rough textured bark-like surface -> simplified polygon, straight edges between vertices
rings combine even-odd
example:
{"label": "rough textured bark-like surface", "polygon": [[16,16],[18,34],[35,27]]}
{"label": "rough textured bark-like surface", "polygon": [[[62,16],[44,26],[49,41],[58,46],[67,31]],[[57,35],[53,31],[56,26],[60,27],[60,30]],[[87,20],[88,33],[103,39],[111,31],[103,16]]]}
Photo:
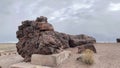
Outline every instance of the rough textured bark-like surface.
{"label": "rough textured bark-like surface", "polygon": [[116,39],[117,43],[120,43],[120,38],[118,38]]}
{"label": "rough textured bark-like surface", "polygon": [[60,33],[56,31],[55,32],[53,26],[49,23],[47,22],[47,18],[42,16],[40,17],[38,17],[35,21],[31,21],[27,20],[22,22],[22,23],[23,24],[18,27],[18,31],[16,32],[18,40],[19,40],[16,47],[17,47],[17,51],[24,59],[25,57],[25,61],[30,61],[31,55],[34,54],[42,54],[47,55],[57,53],[62,49],[63,49],[71,47],[79,46],[83,44],[92,43],[96,42],[96,40],[92,37],[85,35],[81,34],[83,35],[69,35],[64,33]]}
{"label": "rough textured bark-like surface", "polygon": [[84,44],[86,45],[82,45],[78,47],[78,53],[82,53],[85,49],[89,49],[93,51],[95,53],[97,53],[96,49],[93,44]]}

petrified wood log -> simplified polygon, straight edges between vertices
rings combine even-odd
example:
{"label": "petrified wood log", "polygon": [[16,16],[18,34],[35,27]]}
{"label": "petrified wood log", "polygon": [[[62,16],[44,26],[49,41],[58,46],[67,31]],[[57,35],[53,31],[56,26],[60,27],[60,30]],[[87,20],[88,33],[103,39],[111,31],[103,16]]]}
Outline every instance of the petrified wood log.
{"label": "petrified wood log", "polygon": [[25,61],[30,61],[31,55],[34,54],[42,54],[47,55],[51,54],[58,53],[59,50],[60,52],[60,49],[63,49],[71,47],[79,46],[83,44],[92,43],[96,42],[96,40],[92,37],[85,35],[81,34],[83,35],[69,35],[64,33],[60,33],[56,31],[55,32],[53,26],[49,23],[47,22],[47,18],[43,16],[42,16],[40,17],[39,17],[34,21],[35,20],[31,21],[27,20],[22,22],[22,25],[18,26],[18,31],[16,32],[18,40],[19,40],[17,44],[16,45],[18,54],[20,54],[24,59],[25,57]]}
{"label": "petrified wood log", "polygon": [[120,43],[120,38],[118,38],[116,39],[117,43]]}
{"label": "petrified wood log", "polygon": [[89,49],[93,51],[95,53],[97,53],[96,49],[93,44],[89,43],[90,44],[85,44],[78,47],[78,53],[82,53],[85,49]]}

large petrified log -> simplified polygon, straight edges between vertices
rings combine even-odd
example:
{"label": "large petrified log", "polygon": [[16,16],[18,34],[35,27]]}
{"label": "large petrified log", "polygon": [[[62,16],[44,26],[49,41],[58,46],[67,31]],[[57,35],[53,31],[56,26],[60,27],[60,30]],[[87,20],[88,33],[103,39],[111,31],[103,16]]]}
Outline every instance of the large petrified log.
{"label": "large petrified log", "polygon": [[16,45],[18,54],[20,54],[24,59],[25,57],[25,61],[29,61],[31,57],[32,54],[40,54],[47,55],[57,53],[61,50],[59,49],[64,49],[66,48],[78,46],[83,44],[92,43],[96,42],[96,40],[92,37],[85,35],[81,34],[83,35],[70,35],[63,33],[56,32],[51,24],[47,22],[47,18],[43,16],[39,17],[34,21],[30,21],[28,20],[22,22],[22,23],[23,24],[18,27],[18,31],[16,32],[18,40],[19,40],[17,44]]}

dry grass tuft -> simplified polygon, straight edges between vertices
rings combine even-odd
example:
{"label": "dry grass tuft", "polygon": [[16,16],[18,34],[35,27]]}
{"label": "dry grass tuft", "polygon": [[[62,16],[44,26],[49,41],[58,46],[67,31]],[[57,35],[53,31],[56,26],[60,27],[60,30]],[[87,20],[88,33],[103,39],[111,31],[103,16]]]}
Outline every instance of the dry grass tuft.
{"label": "dry grass tuft", "polygon": [[91,65],[94,63],[94,59],[93,56],[94,52],[92,50],[88,49],[87,49],[81,53],[83,54],[78,58],[76,59],[79,60],[86,64]]}

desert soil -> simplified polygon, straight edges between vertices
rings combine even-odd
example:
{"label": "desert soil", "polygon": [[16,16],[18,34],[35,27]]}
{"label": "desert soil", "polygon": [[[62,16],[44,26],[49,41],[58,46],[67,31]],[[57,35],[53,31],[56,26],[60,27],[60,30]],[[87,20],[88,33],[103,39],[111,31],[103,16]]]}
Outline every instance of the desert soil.
{"label": "desert soil", "polygon": [[[72,54],[70,58],[65,61],[61,64],[56,67],[57,68],[120,68],[120,43],[97,43],[95,44],[94,44],[96,48],[97,52],[98,53],[94,54],[95,63],[92,65],[87,65],[81,62],[77,61],[76,60],[77,56],[78,58],[80,54],[75,53],[77,52],[77,48],[72,48],[66,49],[72,51]],[[15,44],[0,44],[0,52],[2,53],[6,52],[4,53],[11,53],[9,54],[2,54],[0,57],[0,66],[2,66],[2,68],[9,68],[9,66],[15,63],[18,63],[23,61],[23,58],[17,54],[16,53]]]}

